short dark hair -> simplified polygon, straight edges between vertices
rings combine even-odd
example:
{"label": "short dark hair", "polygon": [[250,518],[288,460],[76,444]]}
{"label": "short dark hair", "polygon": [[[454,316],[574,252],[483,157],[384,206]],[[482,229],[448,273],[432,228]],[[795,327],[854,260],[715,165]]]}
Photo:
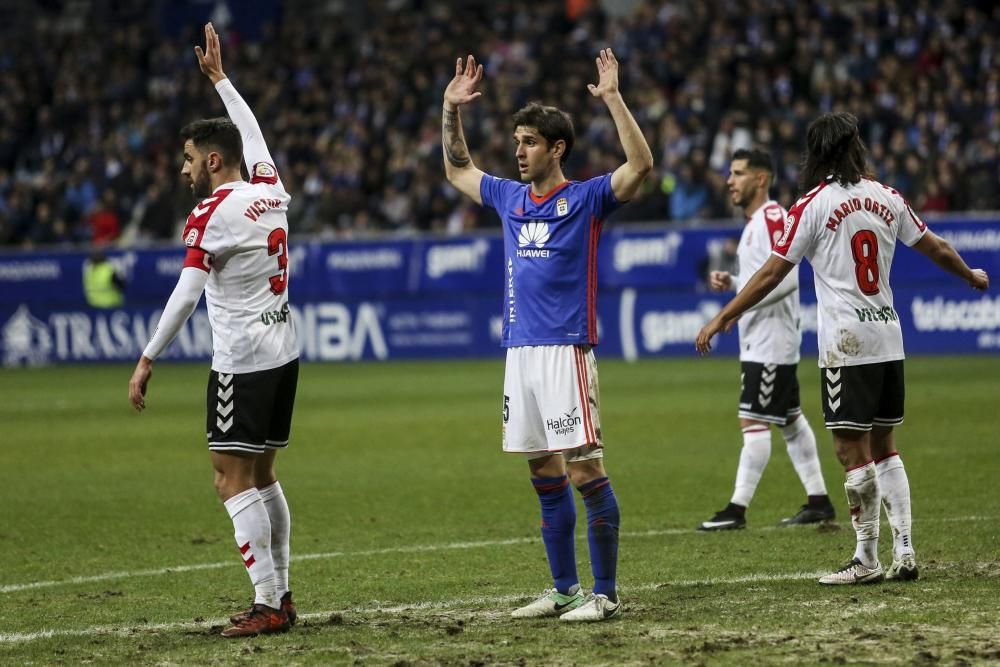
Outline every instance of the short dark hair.
{"label": "short dark hair", "polygon": [[181,139],[185,141],[190,139],[198,149],[212,149],[221,155],[224,164],[228,166],[236,166],[241,164],[243,151],[242,140],[239,130],[233,122],[224,117],[196,120],[184,126],[180,132]]}
{"label": "short dark hair", "polygon": [[739,149],[734,152],[731,160],[746,160],[748,167],[762,170],[772,174],[774,173],[770,154],[762,149],[758,148],[750,149]]}
{"label": "short dark hair", "polygon": [[867,148],[860,135],[857,118],[849,112],[834,112],[824,114],[812,122],[807,129],[807,150],[800,175],[800,187],[804,190],[809,190],[830,177],[841,185],[846,186],[859,182],[862,178],[873,177],[873,173],[867,162]]}
{"label": "short dark hair", "polygon": [[551,145],[560,140],[564,141],[566,148],[560,160],[561,165],[565,163],[571,152],[574,142],[575,134],[572,120],[569,114],[555,107],[542,105],[538,102],[531,102],[514,114],[513,119],[515,128],[521,126],[535,128],[544,139]]}

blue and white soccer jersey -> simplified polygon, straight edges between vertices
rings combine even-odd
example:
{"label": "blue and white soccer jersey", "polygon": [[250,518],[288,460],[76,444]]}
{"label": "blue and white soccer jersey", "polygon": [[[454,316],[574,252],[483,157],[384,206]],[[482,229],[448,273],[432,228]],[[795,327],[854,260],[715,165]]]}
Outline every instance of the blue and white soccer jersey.
{"label": "blue and white soccer jersey", "polygon": [[484,174],[480,186],[481,202],[499,213],[504,231],[505,258],[502,345],[508,348],[505,378],[504,432],[503,445],[505,451],[544,454],[558,451],[569,452],[570,461],[600,456],[601,441],[596,368],[592,348],[598,342],[596,304],[597,278],[597,249],[604,218],[620,205],[611,188],[611,174],[580,182],[565,182],[543,196],[533,194],[529,185]]}
{"label": "blue and white soccer jersey", "polygon": [[526,453],[540,456],[559,451],[566,452],[570,461],[601,457],[602,437],[600,423],[597,371],[593,350],[586,346],[548,345],[544,346],[521,346],[508,349],[505,372],[503,414],[503,448],[505,452]]}

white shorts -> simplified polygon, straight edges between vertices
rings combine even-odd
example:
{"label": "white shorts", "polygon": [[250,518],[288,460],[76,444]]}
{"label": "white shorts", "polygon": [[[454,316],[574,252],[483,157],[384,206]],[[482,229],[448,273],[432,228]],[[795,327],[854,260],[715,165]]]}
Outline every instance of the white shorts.
{"label": "white shorts", "polygon": [[556,345],[512,347],[507,350],[504,386],[503,421],[503,451],[508,452],[533,454],[535,458],[562,451],[570,461],[597,458],[601,456],[602,439],[599,414],[598,382],[595,358],[591,346]]}

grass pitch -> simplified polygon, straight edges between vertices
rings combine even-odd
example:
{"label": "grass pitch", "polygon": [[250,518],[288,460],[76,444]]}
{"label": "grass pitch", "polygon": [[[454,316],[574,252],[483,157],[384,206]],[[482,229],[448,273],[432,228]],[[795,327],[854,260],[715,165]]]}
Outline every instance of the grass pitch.
{"label": "grass pitch", "polygon": [[[977,664],[1000,661],[996,601],[1000,595],[1000,505],[995,496],[1000,357],[910,358],[906,423],[897,432],[914,497],[914,537],[922,574],[918,583],[823,589],[814,578],[848,559],[855,544],[829,434],[817,428],[823,471],[840,515],[835,527],[778,530],[777,522],[797,509],[804,495],[778,433],[773,434],[772,457],[748,515],[747,531],[702,535],[693,529],[730,498],[741,440],[737,421],[738,363],[735,359],[600,361],[606,460],[623,512],[619,582],[626,612],[616,621],[580,627],[552,620],[514,623],[507,614],[550,584],[525,462],[499,451],[502,363],[491,362],[306,365],[302,368],[291,448],[279,456],[279,474],[293,513],[292,583],[302,620],[286,635],[235,641],[216,636],[225,616],[249,603],[253,592],[234,546],[231,523],[214,493],[203,431],[206,365],[157,365],[145,414],[135,415],[126,402],[129,366],[0,371],[0,418],[6,438],[0,452],[3,506],[0,538],[0,664],[575,664],[922,663]],[[814,428],[820,425],[818,371],[809,359],[800,366],[803,407]],[[591,583],[581,503],[577,560],[585,587]],[[883,522],[882,559],[891,559],[888,526]]]}

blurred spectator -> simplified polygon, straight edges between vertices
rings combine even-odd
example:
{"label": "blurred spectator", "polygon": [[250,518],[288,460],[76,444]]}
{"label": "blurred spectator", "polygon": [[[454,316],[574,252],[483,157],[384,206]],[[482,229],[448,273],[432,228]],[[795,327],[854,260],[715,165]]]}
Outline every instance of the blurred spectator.
{"label": "blurred spectator", "polygon": [[121,231],[121,224],[115,201],[116,197],[115,191],[109,187],[104,190],[100,200],[92,208],[86,217],[90,232],[90,238],[93,243],[102,245],[117,239]]}
{"label": "blurred spectator", "polygon": [[441,95],[457,56],[474,52],[486,65],[484,92],[492,102],[471,110],[468,139],[479,168],[496,175],[516,178],[509,115],[534,98],[568,109],[589,150],[572,154],[566,173],[577,180],[615,167],[623,161],[612,125],[584,87],[595,77],[593,59],[600,46],[611,45],[622,64],[622,89],[658,160],[646,200],[619,209],[614,221],[730,217],[724,172],[734,149],[755,144],[770,150],[777,170],[773,193],[784,206],[793,204],[806,124],[823,110],[846,109],[858,116],[879,177],[928,210],[1000,210],[1000,4],[987,2],[831,3],[820,0],[732,3],[721,0],[639,0],[631,11],[611,0],[567,4],[564,0],[328,2],[262,0],[254,5],[266,13],[242,14],[235,0],[148,3],[137,0],[22,3],[0,27],[0,244],[80,243],[96,236],[133,244],[172,238],[194,203],[179,182],[179,127],[197,117],[220,115],[224,109],[203,82],[191,52],[207,13],[228,4],[231,22],[223,35],[232,75],[257,113],[293,200],[290,221],[297,230],[330,238],[477,228],[498,224],[489,211],[469,216],[444,183],[440,152]]}
{"label": "blurred spectator", "polygon": [[126,283],[122,275],[101,249],[97,248],[93,250],[88,258],[84,263],[82,273],[83,289],[88,305],[94,308],[108,309],[121,306],[124,302],[124,291]]}

